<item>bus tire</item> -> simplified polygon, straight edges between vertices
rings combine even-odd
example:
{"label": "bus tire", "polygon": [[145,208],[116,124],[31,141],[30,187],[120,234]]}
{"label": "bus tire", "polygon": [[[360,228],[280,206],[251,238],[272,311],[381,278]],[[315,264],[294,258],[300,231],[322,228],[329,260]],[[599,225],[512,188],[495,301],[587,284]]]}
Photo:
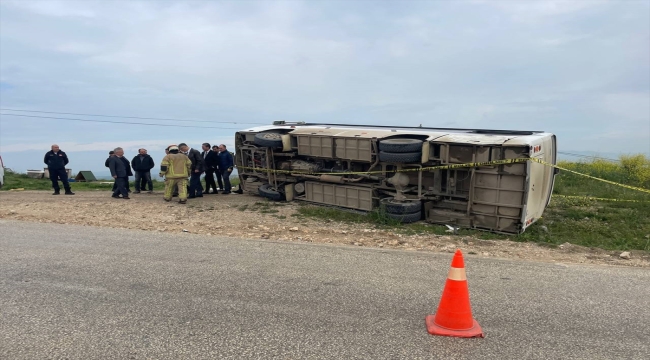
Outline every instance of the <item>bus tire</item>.
{"label": "bus tire", "polygon": [[264,184],[259,187],[258,190],[259,195],[273,201],[280,201],[284,199],[284,194],[283,194],[276,190],[272,189],[270,184]]}
{"label": "bus tire", "polygon": [[416,222],[421,220],[422,215],[421,211],[419,211],[415,213],[405,214],[394,214],[386,213],[386,217],[387,216],[392,219],[399,221],[402,223],[411,223]]}
{"label": "bus tire", "polygon": [[420,152],[399,153],[395,153],[380,151],[379,156],[380,161],[384,162],[397,163],[421,163],[422,153]]}
{"label": "bus tire", "polygon": [[395,139],[391,139],[381,140],[379,143],[379,150],[382,151],[392,153],[402,153],[417,152],[422,150],[422,140],[403,138],[397,138]]}
{"label": "bus tire", "polygon": [[258,146],[272,148],[282,148],[283,144],[281,134],[276,132],[262,132],[255,135],[253,143]]}
{"label": "bus tire", "polygon": [[421,211],[422,205],[419,200],[415,201],[411,201],[399,202],[395,201],[394,198],[381,199],[381,203],[387,213],[399,215],[404,214],[412,214]]}

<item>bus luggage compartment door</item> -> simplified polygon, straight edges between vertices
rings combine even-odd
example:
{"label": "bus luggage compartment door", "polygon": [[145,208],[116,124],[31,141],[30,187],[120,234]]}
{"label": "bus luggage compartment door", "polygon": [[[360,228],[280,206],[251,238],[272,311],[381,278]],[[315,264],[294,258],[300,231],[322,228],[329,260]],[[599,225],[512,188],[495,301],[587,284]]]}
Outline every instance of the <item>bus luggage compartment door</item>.
{"label": "bus luggage compartment door", "polygon": [[372,194],[372,189],[368,188],[329,184],[309,181],[305,183],[305,200],[318,203],[343,207],[367,211],[371,211],[373,207]]}

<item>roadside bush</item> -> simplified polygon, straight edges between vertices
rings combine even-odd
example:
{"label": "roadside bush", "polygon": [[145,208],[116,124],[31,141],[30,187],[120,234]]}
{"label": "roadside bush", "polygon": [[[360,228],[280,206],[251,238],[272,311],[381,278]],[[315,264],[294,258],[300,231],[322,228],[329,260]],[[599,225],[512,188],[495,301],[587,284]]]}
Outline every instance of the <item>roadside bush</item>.
{"label": "roadside bush", "polygon": [[607,180],[618,182],[624,184],[646,188],[650,188],[650,159],[642,154],[635,155],[625,155],[620,157],[620,163],[605,160],[597,159],[588,162],[584,161],[575,162],[563,161],[558,162],[558,166]]}
{"label": "roadside bush", "polygon": [[648,158],[642,154],[627,156],[621,156],[621,166],[624,170],[631,184],[646,188],[650,188],[650,158]]}

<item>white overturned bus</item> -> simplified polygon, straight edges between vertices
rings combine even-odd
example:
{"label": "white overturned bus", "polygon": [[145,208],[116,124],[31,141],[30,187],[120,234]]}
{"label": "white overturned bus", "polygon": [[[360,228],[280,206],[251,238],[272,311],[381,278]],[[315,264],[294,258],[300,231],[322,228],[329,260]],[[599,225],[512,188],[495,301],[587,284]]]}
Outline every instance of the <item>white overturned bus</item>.
{"label": "white overturned bus", "polygon": [[[297,200],[363,211],[383,209],[387,216],[405,222],[423,221],[507,233],[520,233],[541,217],[550,200],[556,173],[552,167],[528,160],[503,164],[511,159],[536,158],[550,164],[556,164],[556,138],[554,134],[538,131],[519,131],[359,125],[294,123],[279,121],[270,126],[262,126],[236,132],[236,163],[243,190],[274,200]],[[491,162],[498,161],[502,164],[472,166],[467,164]]]}

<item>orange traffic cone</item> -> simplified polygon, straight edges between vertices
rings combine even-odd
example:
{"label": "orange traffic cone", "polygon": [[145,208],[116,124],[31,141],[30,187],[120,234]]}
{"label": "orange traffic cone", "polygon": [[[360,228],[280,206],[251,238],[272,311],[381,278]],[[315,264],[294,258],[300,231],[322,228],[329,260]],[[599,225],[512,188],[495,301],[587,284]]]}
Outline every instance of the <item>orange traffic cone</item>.
{"label": "orange traffic cone", "polygon": [[457,250],[452,261],[451,266],[436,315],[428,315],[425,320],[428,333],[434,335],[461,337],[469,338],[472,337],[484,337],[482,330],[477,321],[473,319],[472,315],[467,282],[462,252]]}

